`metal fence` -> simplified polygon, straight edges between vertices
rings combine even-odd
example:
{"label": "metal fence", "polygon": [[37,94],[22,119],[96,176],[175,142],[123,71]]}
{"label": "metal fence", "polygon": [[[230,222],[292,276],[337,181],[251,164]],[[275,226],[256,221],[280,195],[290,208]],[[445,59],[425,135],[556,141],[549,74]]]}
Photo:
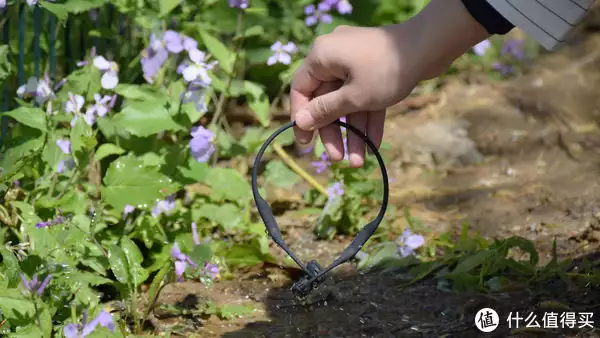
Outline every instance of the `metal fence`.
{"label": "metal fence", "polygon": [[[3,46],[8,46],[8,61],[11,72],[6,79],[1,79],[2,89],[1,111],[8,111],[17,107],[18,103],[14,100],[17,88],[26,83],[30,75],[40,79],[47,73],[53,84],[70,74],[77,66],[77,62],[83,59],[93,46],[98,53],[109,54],[117,62],[134,59],[137,45],[133,39],[134,31],[131,20],[127,15],[117,12],[112,4],[74,15],[70,13],[66,20],[61,21],[51,12],[37,4],[33,6],[21,3],[0,9],[0,28]],[[1,120],[0,141],[1,146],[8,132],[8,118],[4,115]]]}

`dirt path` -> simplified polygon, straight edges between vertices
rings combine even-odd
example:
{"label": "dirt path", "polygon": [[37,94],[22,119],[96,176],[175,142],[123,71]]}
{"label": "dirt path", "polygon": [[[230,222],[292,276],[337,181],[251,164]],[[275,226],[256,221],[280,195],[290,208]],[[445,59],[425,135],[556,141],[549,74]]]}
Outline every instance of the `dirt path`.
{"label": "dirt path", "polygon": [[[399,209],[406,206],[429,227],[440,232],[458,228],[463,219],[487,237],[524,236],[536,242],[542,264],[548,259],[552,241],[556,239],[560,257],[577,257],[594,253],[600,240],[600,165],[600,97],[597,90],[600,86],[600,34],[590,36],[580,45],[542,59],[528,75],[502,85],[486,83],[466,85],[460,83],[447,85],[437,101],[417,111],[392,115],[387,123],[385,140],[392,145],[387,166],[391,177],[392,204]],[[393,337],[481,336],[473,324],[474,313],[483,306],[495,308],[505,320],[509,311],[531,312],[549,304],[542,301],[556,301],[569,305],[572,311],[592,311],[597,327],[600,322],[596,310],[600,301],[600,290],[578,289],[559,281],[542,286],[537,290],[522,290],[495,295],[457,294],[439,290],[435,281],[424,281],[399,292],[398,286],[404,282],[402,275],[386,274],[360,275],[349,264],[342,269],[305,304],[298,304],[289,291],[290,276],[276,267],[256,268],[237,280],[220,282],[210,288],[192,283],[173,284],[163,291],[160,302],[173,303],[190,294],[209,296],[218,304],[252,304],[256,309],[251,315],[223,322],[214,316],[190,325],[185,336],[246,337]],[[302,258],[317,257],[327,263],[344,247],[344,241],[316,242],[312,239],[309,222],[296,223],[290,214],[280,217],[289,241]],[[493,334],[499,337],[508,337],[509,331],[505,323]],[[576,330],[570,333],[593,337],[599,335]],[[393,226],[403,226],[400,217]],[[559,336],[547,332],[538,336]]]}

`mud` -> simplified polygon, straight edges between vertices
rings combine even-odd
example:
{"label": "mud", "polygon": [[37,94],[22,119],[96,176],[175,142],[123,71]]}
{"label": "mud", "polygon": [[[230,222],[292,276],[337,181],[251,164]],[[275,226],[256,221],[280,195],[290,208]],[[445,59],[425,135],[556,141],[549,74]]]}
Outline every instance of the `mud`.
{"label": "mud", "polygon": [[[600,242],[599,210],[600,116],[600,34],[596,33],[600,15],[592,15],[593,20],[583,27],[581,35],[573,40],[573,44],[553,54],[540,57],[524,76],[507,82],[493,83],[487,81],[471,84],[449,82],[432,100],[430,95],[421,106],[392,108],[386,126],[385,141],[391,145],[387,165],[391,178],[391,204],[400,209],[406,206],[435,233],[458,229],[463,220],[489,238],[519,235],[535,241],[543,265],[549,259],[552,241],[556,240],[559,257],[586,258],[593,262]],[[474,326],[474,314],[482,307],[493,307],[505,321],[510,311],[525,314],[561,304],[574,312],[591,311],[597,327],[600,323],[597,310],[600,303],[600,290],[558,281],[549,282],[534,289],[524,289],[498,294],[461,294],[441,290],[435,280],[427,280],[404,289],[399,288],[405,281],[402,274],[386,273],[358,274],[352,265],[346,265],[305,304],[298,304],[289,291],[290,283],[297,273],[271,266],[257,267],[234,280],[220,282],[209,288],[194,283],[176,284],[163,291],[160,302],[173,303],[190,294],[206,296],[221,304],[250,304],[256,309],[252,314],[226,321],[213,316],[189,324],[190,318],[180,318],[180,322],[189,322],[179,333],[183,336],[230,337],[478,337],[483,335]],[[326,265],[345,246],[348,238],[318,243],[311,235],[312,219],[289,212],[279,216],[287,239],[303,258],[317,257]],[[570,336],[593,337],[599,334],[590,330],[572,330],[559,333],[548,330],[511,331],[505,322],[491,336]],[[390,230],[404,227],[404,219],[390,219]],[[289,196],[297,204],[299,196]],[[272,251],[282,258],[279,248]],[[573,269],[584,263],[569,266]]]}

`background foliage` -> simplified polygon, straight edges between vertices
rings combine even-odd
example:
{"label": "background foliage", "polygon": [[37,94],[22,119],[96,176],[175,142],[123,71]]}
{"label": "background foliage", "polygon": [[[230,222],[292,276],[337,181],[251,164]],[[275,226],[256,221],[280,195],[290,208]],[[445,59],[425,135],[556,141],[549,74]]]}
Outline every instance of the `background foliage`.
{"label": "background foliage", "polygon": [[[333,1],[325,17],[307,13],[307,6],[324,6],[310,1],[278,1],[254,0],[247,8],[244,1],[118,0],[8,1],[0,1],[3,44],[0,48],[0,79],[2,86],[2,140],[0,152],[0,333],[15,337],[77,336],[83,332],[100,337],[139,334],[164,284],[192,278],[209,284],[220,278],[231,278],[238,268],[274,261],[263,226],[254,214],[247,175],[255,152],[277,124],[271,113],[281,108],[290,78],[315,37],[327,33],[340,24],[372,26],[396,23],[408,19],[428,3],[424,0]],[[331,171],[329,190],[317,185],[305,194],[306,202],[320,211],[320,221],[315,233],[322,238],[355,233],[381,195],[377,172],[373,158],[360,170],[329,163],[320,143],[313,148],[316,171]],[[495,40],[495,47],[463,56],[449,72],[486,68],[492,76],[506,76],[518,70],[521,49],[508,49]],[[307,175],[291,169],[272,155],[261,177],[274,186],[290,188]],[[229,123],[230,103],[247,106],[252,116],[242,135],[233,132]],[[404,233],[401,254],[412,255],[423,245],[422,236]],[[280,156],[294,142],[290,131],[279,137],[274,148]],[[126,311],[113,313],[105,301],[112,298],[122,300]],[[142,285],[148,286],[149,303],[141,311],[138,302]],[[362,260],[365,266],[377,261],[385,251],[375,251],[370,260]],[[398,255],[398,245],[392,244],[391,255]],[[527,246],[514,239],[511,245]]]}

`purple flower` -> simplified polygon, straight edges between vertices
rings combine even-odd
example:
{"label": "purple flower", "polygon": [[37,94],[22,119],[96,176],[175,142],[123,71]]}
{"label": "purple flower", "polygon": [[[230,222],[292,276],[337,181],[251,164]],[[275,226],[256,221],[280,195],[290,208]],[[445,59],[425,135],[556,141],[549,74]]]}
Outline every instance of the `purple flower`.
{"label": "purple flower", "polygon": [[27,83],[21,86],[17,90],[17,95],[21,98],[29,98],[34,97],[36,102],[41,105],[47,101],[51,100],[56,98],[54,90],[51,87],[50,78],[49,80],[48,74],[45,74],[44,78],[39,80],[35,77],[30,77]]}
{"label": "purple flower", "polygon": [[6,0],[0,0],[0,9],[2,9],[6,7]]}
{"label": "purple flower", "polygon": [[184,37],[183,38],[183,46],[184,50],[189,51],[197,49],[198,42],[193,39],[193,38],[186,36]]}
{"label": "purple flower", "polygon": [[38,0],[28,0],[26,1],[28,5],[29,6],[31,6],[29,7],[36,5],[38,2]]}
{"label": "purple flower", "polygon": [[169,53],[178,54],[184,50],[183,40],[183,36],[177,32],[170,30],[166,30],[163,36],[163,42],[164,46]]}
{"label": "purple flower", "polygon": [[523,46],[523,40],[511,39],[509,39],[504,43],[500,53],[501,55],[502,56],[511,55],[517,59],[518,60],[519,60],[523,59],[524,55]]}
{"label": "purple flower", "polygon": [[334,184],[327,189],[329,199],[333,199],[343,195],[344,193],[344,191],[341,182],[335,182]]}
{"label": "purple flower", "polygon": [[413,234],[411,233],[410,229],[406,229],[401,235],[398,239],[400,245],[398,249],[399,254],[403,257],[406,257],[415,253],[415,250],[422,246],[425,242],[424,236]]}
{"label": "purple flower", "polygon": [[40,228],[47,227],[51,226],[65,223],[67,219],[65,216],[63,216],[59,208],[59,216],[56,217],[56,218],[49,221],[37,223],[36,226],[36,228]]}
{"label": "purple flower", "polygon": [[267,65],[272,65],[278,62],[288,65],[290,64],[292,59],[291,54],[295,53],[297,49],[295,44],[293,42],[289,42],[284,45],[279,41],[277,41],[271,46],[271,50],[275,53],[267,59]]}
{"label": "purple flower", "polygon": [[305,7],[304,11],[307,16],[305,19],[306,26],[313,26],[320,22],[323,23],[332,23],[332,16],[327,13],[331,10],[331,6],[327,3],[321,2],[315,7],[313,3]]}
{"label": "purple flower", "polygon": [[503,77],[509,74],[514,72],[514,69],[512,65],[501,63],[498,62],[492,65],[492,67],[493,69],[499,71]]}
{"label": "purple flower", "polygon": [[199,81],[199,83],[205,86],[209,86],[212,81],[208,74],[208,70],[212,69],[216,64],[216,60],[210,63],[206,63],[206,54],[198,49],[193,49],[188,52],[189,60],[190,58],[191,63],[186,63],[186,67],[183,69],[182,74],[186,82]]}
{"label": "purple flower", "polygon": [[351,4],[350,4],[348,0],[325,0],[324,2],[331,7],[335,7],[337,11],[341,14],[348,14],[352,12],[353,8]]}
{"label": "purple flower", "polygon": [[93,61],[94,66],[99,69],[102,75],[101,80],[101,84],[102,88],[107,89],[114,89],[118,85],[119,81],[118,74],[119,68],[116,62],[110,62],[102,56],[96,56]]}
{"label": "purple flower", "polygon": [[114,104],[116,98],[116,94],[111,96],[109,95],[102,96],[96,93],[94,96],[95,103],[89,106],[86,112],[86,115],[90,115],[92,116],[96,115],[99,117],[103,117],[107,114]]}
{"label": "purple flower", "polygon": [[348,14],[352,13],[353,8],[349,1],[347,0],[340,0],[336,5],[336,7],[337,11],[341,14]]}
{"label": "purple flower", "polygon": [[74,158],[67,158],[69,159],[61,160],[57,165],[56,172],[60,174],[66,172],[64,171],[70,170],[74,168],[76,164],[73,159]]}
{"label": "purple flower", "polygon": [[175,261],[174,263],[175,267],[175,271],[178,281],[182,281],[184,272],[186,271],[188,266],[192,266],[190,267],[195,268],[198,266],[191,260],[191,258],[181,252],[178,243],[174,243],[173,247],[172,247],[170,252],[171,256]]}
{"label": "purple flower", "polygon": [[228,2],[230,7],[235,8],[245,9],[248,8],[249,4],[249,0],[229,0]]}
{"label": "purple flower", "polygon": [[56,140],[56,143],[63,153],[67,154],[71,154],[71,143],[69,140],[65,140],[59,139],[60,140]]}
{"label": "purple flower", "polygon": [[87,322],[88,318],[87,311],[84,311],[83,315],[83,319],[81,324],[76,324],[70,323],[64,326],[63,331],[65,338],[82,338],[86,337],[92,333],[97,327],[99,325],[108,329],[114,332],[116,328],[111,314],[105,310],[102,310],[95,319],[88,323]]}
{"label": "purple flower", "polygon": [[47,275],[45,279],[40,283],[37,274],[34,274],[30,281],[24,274],[20,273],[20,277],[22,281],[24,287],[31,293],[35,293],[39,296],[41,296],[48,285],[52,278],[52,275]]}
{"label": "purple flower", "polygon": [[325,151],[321,154],[320,159],[320,161],[315,161],[310,163],[315,169],[317,173],[318,174],[319,174],[325,171],[331,164],[332,163],[328,160],[328,156],[326,152]]}
{"label": "purple flower", "polygon": [[218,266],[217,265],[206,262],[204,266],[204,273],[212,278],[213,280],[216,279],[220,271]]}
{"label": "purple flower", "polygon": [[131,205],[127,204],[128,205],[125,205],[123,212],[123,218],[124,220],[127,216],[129,214],[135,210],[135,207]]}
{"label": "purple flower", "polygon": [[192,236],[194,245],[199,245],[201,244],[200,241],[197,229],[197,224],[194,222],[191,223],[192,231]]}
{"label": "purple flower", "polygon": [[472,48],[475,53],[476,54],[480,56],[484,56],[486,52],[491,46],[491,42],[487,39],[485,39],[477,44]]}
{"label": "purple flower", "polygon": [[[75,115],[70,123],[71,127],[74,127],[76,122],[80,116],[81,111],[85,103],[85,100],[83,96],[77,94],[73,95],[70,91],[68,94],[69,98],[65,104],[64,111]],[[86,113],[82,115],[87,124],[91,126],[95,123],[95,117],[93,113],[88,110]]]}
{"label": "purple flower", "polygon": [[176,205],[175,202],[175,195],[171,195],[166,198],[166,199],[158,201],[153,208],[151,212],[152,216],[156,218],[157,217],[162,214],[170,215],[170,213],[174,210]]}
{"label": "purple flower", "polygon": [[314,149],[314,144],[313,144],[309,146],[304,148],[299,149],[300,154],[302,155],[306,155],[312,153]]}
{"label": "purple flower", "polygon": [[153,79],[160,70],[168,58],[169,53],[178,54],[184,50],[190,51],[197,46],[197,42],[192,39],[172,30],[166,30],[160,38],[155,34],[151,34],[149,45],[142,53],[141,63],[144,77],[148,83],[153,83]]}
{"label": "purple flower", "polygon": [[75,95],[70,92],[69,91],[68,96],[69,98],[65,104],[64,111],[70,113],[75,114],[80,112],[83,107],[85,103],[85,100],[83,96],[76,94]]}
{"label": "purple flower", "polygon": [[150,37],[150,41],[149,45],[142,53],[141,64],[144,77],[148,83],[153,83],[153,78],[159,71],[168,58],[168,51],[164,47],[161,40],[153,33]]}
{"label": "purple flower", "polygon": [[207,106],[206,97],[207,90],[206,86],[201,82],[196,80],[190,83],[187,90],[181,94],[182,102],[184,104],[192,102],[195,104],[195,107],[198,112],[206,112],[208,108]]}
{"label": "purple flower", "polygon": [[215,150],[213,143],[214,140],[214,136],[213,132],[201,126],[196,126],[192,128],[191,133],[192,138],[189,143],[192,157],[197,161],[203,163],[208,161]]}

